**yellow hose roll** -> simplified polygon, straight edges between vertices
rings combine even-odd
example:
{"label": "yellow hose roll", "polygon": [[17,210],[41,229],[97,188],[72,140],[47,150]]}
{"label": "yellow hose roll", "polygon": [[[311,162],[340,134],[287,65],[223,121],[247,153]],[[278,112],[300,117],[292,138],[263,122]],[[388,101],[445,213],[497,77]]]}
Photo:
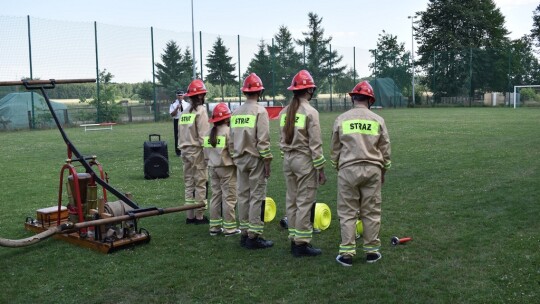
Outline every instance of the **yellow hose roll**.
{"label": "yellow hose roll", "polygon": [[357,238],[363,234],[363,224],[361,220],[359,219],[358,218],[356,225],[356,232]]}
{"label": "yellow hose roll", "polygon": [[330,225],[331,221],[331,211],[329,207],[324,203],[316,203],[315,210],[314,222],[313,225],[314,229],[326,230]]}
{"label": "yellow hose roll", "polygon": [[275,218],[276,212],[276,205],[274,200],[270,197],[266,197],[264,215],[264,222],[270,222]]}

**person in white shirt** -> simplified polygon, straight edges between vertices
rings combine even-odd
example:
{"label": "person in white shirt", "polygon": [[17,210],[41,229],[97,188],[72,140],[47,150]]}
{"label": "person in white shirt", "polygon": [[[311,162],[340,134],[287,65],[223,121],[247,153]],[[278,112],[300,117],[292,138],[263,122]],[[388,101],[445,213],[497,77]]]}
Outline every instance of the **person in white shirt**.
{"label": "person in white shirt", "polygon": [[175,151],[177,156],[181,156],[181,151],[178,147],[178,125],[181,112],[190,104],[184,100],[184,91],[180,90],[176,90],[176,99],[170,106],[169,112],[173,120]]}

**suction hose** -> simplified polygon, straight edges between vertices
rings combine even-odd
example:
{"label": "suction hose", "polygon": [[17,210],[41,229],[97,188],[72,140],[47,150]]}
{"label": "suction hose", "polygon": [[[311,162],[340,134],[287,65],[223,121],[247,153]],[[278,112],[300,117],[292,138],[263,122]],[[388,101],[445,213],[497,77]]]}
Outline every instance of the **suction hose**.
{"label": "suction hose", "polygon": [[126,215],[118,216],[104,219],[100,219],[76,223],[67,222],[59,226],[52,227],[42,232],[31,237],[15,240],[0,238],[0,247],[10,247],[12,248],[23,247],[35,244],[52,236],[55,234],[64,233],[68,233],[92,226],[96,226],[114,223],[146,217],[170,213],[183,211],[205,207],[205,203],[200,203],[198,204],[191,204],[178,207],[165,208],[165,209],[158,208],[138,209],[134,210]]}

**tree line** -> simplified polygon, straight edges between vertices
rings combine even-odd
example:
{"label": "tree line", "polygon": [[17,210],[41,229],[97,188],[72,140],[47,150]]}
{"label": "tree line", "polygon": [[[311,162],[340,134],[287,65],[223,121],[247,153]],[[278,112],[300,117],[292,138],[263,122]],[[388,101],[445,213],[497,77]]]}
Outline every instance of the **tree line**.
{"label": "tree line", "polygon": [[[540,43],[540,4],[532,14],[532,33],[513,40],[508,38],[509,33],[505,26],[505,18],[493,0],[429,0],[427,10],[415,13],[413,29],[415,41],[418,45],[414,63],[415,73],[419,78],[415,82],[438,97],[451,96],[472,96],[477,92],[498,91],[510,91],[514,84],[540,84],[540,64],[538,58]],[[355,70],[342,63],[343,56],[331,48],[332,36],[326,36],[322,24],[323,18],[314,13],[309,12],[307,31],[298,39],[294,39],[286,25],[280,25],[271,45],[262,39],[242,78],[251,72],[256,72],[265,84],[265,96],[278,95],[286,98],[290,96],[287,90],[293,75],[301,69],[308,69],[318,84],[317,92],[348,92],[360,80]],[[403,94],[410,97],[413,69],[411,52],[405,50],[405,43],[399,41],[398,37],[383,30],[379,35],[375,48],[370,50],[372,60],[369,64],[370,75],[364,75],[363,79],[391,77]],[[185,90],[192,79],[192,68],[195,63],[188,46],[184,50],[172,39],[166,45],[156,66],[155,76],[158,82],[157,100],[171,99],[177,89]],[[207,72],[203,79],[207,85],[210,98],[221,98],[238,96],[238,77],[235,73],[236,67],[222,38],[218,37],[205,59]],[[152,82],[131,84],[116,84],[115,97],[138,99],[147,103],[154,99],[154,90]],[[90,98],[95,95],[97,85],[82,84],[59,87],[51,92],[51,98]]]}

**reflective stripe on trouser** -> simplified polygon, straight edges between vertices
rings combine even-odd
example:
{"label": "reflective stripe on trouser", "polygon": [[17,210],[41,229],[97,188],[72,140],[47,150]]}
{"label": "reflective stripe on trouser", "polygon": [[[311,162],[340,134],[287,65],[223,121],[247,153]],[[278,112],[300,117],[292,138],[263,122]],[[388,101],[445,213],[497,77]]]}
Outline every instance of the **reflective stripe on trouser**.
{"label": "reflective stripe on trouser", "polygon": [[284,153],[283,170],[287,186],[286,199],[286,212],[289,228],[289,239],[294,241],[298,244],[311,242],[313,230],[313,223],[311,222],[312,206],[316,199],[317,187],[317,171],[314,167],[311,157],[303,153],[293,151]]}
{"label": "reflective stripe on trouser", "polygon": [[264,227],[264,223],[261,217],[262,203],[265,199],[266,195],[266,180],[264,176],[264,164],[263,160],[259,158],[246,153],[246,154],[234,159],[235,164],[237,167],[237,201],[238,217],[240,224],[240,228],[243,234],[248,233],[251,238],[263,233]]}
{"label": "reflective stripe on trouser", "polygon": [[236,229],[236,219],[235,212],[236,200],[237,174],[235,166],[225,166],[223,167],[209,167],[209,172],[211,183],[212,197],[210,201],[210,230],[215,231],[219,230],[218,228],[223,227],[226,233],[233,233]]}
{"label": "reflective stripe on trouser", "polygon": [[[189,147],[183,149],[182,154],[185,190],[185,204],[196,203],[207,203],[206,195],[207,195],[206,187],[207,179],[207,165],[204,159],[204,156],[202,148]],[[204,213],[205,207],[187,211],[187,218],[193,218],[195,214],[200,218]]]}
{"label": "reflective stripe on trouser", "polygon": [[341,229],[341,242],[339,252],[342,255],[354,256],[356,253],[355,247],[357,212],[360,209],[360,217],[363,223],[363,251],[378,251],[381,243],[379,237],[381,214],[381,169],[374,165],[362,163],[341,168],[338,172],[338,185],[337,208]]}

